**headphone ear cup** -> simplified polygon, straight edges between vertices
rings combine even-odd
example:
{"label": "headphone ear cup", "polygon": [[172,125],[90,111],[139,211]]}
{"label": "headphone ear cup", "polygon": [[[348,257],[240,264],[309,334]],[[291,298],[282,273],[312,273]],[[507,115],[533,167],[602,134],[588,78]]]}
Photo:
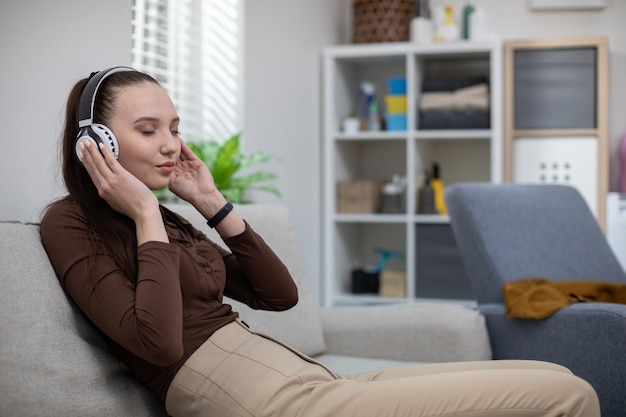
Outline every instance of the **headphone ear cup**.
{"label": "headphone ear cup", "polygon": [[109,149],[115,158],[118,159],[119,155],[119,146],[116,137],[110,129],[104,125],[100,124],[93,124],[81,130],[77,138],[75,146],[75,153],[80,162],[82,163],[80,156],[80,144],[86,141],[90,141],[95,145],[103,143],[105,147]]}
{"label": "headphone ear cup", "polygon": [[109,149],[115,158],[118,159],[119,155],[119,147],[118,142],[114,134],[109,128],[104,125],[100,124],[93,124],[90,126],[92,131],[96,137],[91,137],[98,143],[103,143],[105,147]]}

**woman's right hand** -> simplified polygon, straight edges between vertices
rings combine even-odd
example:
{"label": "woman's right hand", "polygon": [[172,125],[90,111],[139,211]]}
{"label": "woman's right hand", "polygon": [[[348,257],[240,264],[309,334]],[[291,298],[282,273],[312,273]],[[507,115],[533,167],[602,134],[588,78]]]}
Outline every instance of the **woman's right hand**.
{"label": "woman's right hand", "polygon": [[100,144],[99,149],[92,141],[85,141],[80,144],[81,160],[96,187],[100,196],[115,210],[133,219],[136,223],[149,213],[159,212],[158,207],[159,203],[156,197],[146,185],[124,168],[114,157],[110,150]]}
{"label": "woman's right hand", "polygon": [[115,210],[131,218],[135,222],[137,242],[138,246],[149,241],[169,242],[169,241],[161,215],[157,198],[147,186],[123,167],[114,157],[110,151],[101,144],[98,149],[96,145],[88,140],[80,144],[81,159],[85,167],[96,187],[100,196]]}

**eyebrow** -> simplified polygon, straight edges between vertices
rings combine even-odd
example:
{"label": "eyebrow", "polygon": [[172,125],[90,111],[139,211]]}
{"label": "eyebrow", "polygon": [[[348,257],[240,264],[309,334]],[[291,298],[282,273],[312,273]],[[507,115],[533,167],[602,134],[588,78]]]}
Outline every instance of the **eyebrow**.
{"label": "eyebrow", "polygon": [[[137,119],[132,123],[135,124],[148,121],[149,122],[159,122],[160,120],[159,118],[147,116],[144,116]],[[180,122],[180,118],[181,117],[177,116],[170,121],[170,123],[179,122]]]}

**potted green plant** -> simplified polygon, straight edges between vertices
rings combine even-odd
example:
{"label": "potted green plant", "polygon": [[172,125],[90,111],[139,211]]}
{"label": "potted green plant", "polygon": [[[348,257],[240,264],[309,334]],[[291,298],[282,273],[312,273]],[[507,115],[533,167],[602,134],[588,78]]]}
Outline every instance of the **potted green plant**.
{"label": "potted green plant", "polygon": [[[254,190],[268,192],[280,197],[280,193],[277,188],[267,182],[274,180],[277,175],[264,171],[256,171],[248,173],[243,172],[248,167],[271,160],[275,156],[264,152],[255,152],[247,156],[240,151],[240,141],[241,133],[237,133],[221,144],[214,140],[208,140],[197,142],[187,142],[189,147],[208,167],[213,177],[216,186],[228,201],[241,204],[251,203],[245,197],[245,191]],[[155,192],[161,200],[167,200],[172,195],[165,189]]]}

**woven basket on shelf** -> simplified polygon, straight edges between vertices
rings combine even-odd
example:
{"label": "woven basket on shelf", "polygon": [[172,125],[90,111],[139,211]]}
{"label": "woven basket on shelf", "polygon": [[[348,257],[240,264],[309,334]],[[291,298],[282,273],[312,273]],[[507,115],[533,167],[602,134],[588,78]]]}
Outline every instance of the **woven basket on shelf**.
{"label": "woven basket on shelf", "polygon": [[409,41],[410,22],[414,15],[416,5],[415,0],[353,0],[353,43],[359,43],[382,42],[392,42]]}

